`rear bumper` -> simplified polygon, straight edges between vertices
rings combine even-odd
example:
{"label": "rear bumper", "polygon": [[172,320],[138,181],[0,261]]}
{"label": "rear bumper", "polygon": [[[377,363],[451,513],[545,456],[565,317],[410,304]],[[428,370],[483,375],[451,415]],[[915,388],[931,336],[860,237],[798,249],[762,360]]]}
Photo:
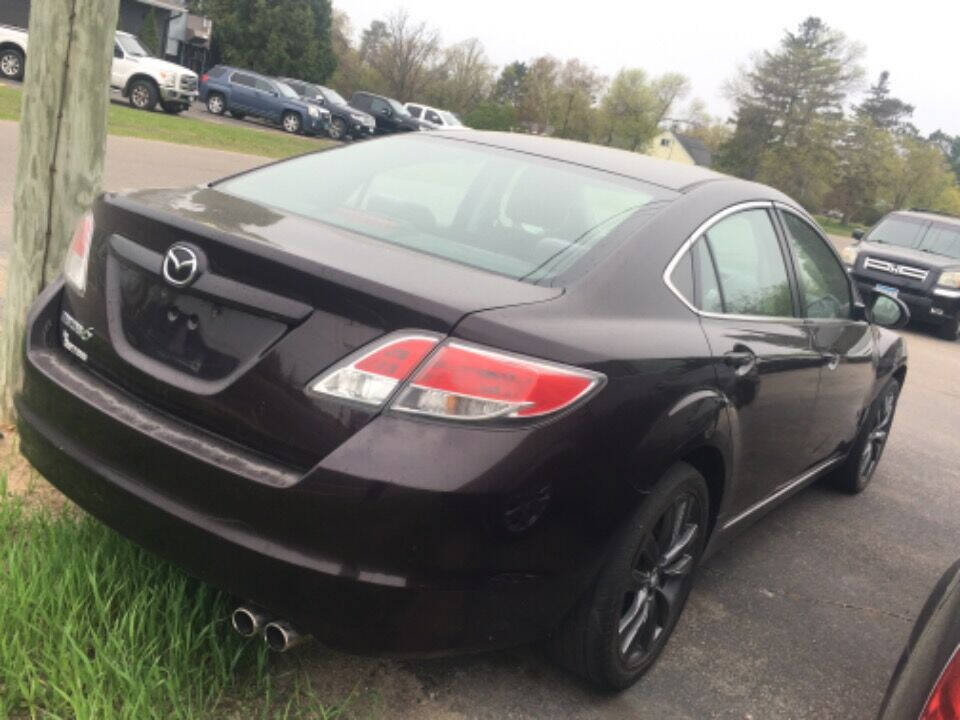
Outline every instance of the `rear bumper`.
{"label": "rear bumper", "polygon": [[[46,478],[80,506],[137,543],[183,567],[189,573],[287,619],[331,645],[358,652],[433,654],[507,646],[540,637],[553,628],[599,568],[604,543],[595,531],[583,534],[561,510],[518,537],[496,526],[503,493],[491,488],[489,475],[462,492],[438,492],[424,486],[445,480],[435,467],[448,461],[428,453],[422,470],[413,470],[422,487],[393,485],[377,479],[376,454],[361,447],[337,453],[304,475],[253,455],[227,441],[182,424],[150,408],[104,380],[62,349],[58,319],[62,284],[47,289],[34,306],[28,325],[24,391],[17,397],[22,451]],[[476,475],[479,469],[468,448],[452,448],[456,460]],[[449,445],[449,438],[424,438],[431,430],[416,430],[429,448]],[[501,449],[487,447],[485,465],[500,468]],[[353,457],[362,457],[368,465],[354,476],[347,472]],[[451,482],[461,483],[453,462],[448,464]],[[410,438],[396,437],[378,446],[409,443]],[[396,473],[397,457],[382,451]],[[579,499],[571,503],[583,515]]]}

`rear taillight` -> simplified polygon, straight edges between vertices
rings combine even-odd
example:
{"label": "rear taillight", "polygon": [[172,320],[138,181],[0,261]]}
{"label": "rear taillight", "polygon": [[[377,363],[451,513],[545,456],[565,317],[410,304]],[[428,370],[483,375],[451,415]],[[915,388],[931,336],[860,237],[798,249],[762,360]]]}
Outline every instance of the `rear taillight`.
{"label": "rear taillight", "polygon": [[82,296],[85,291],[89,259],[94,229],[94,222],[93,215],[88,212],[81,217],[77,224],[69,246],[67,250],[64,266],[64,276],[69,286],[78,294]]}
{"label": "rear taillight", "polygon": [[388,337],[371,348],[367,348],[311,383],[310,390],[316,393],[373,405],[382,405],[399,385],[423,360],[439,341],[437,337],[426,335],[403,333]]}
{"label": "rear taillight", "polygon": [[958,647],[943,671],[929,697],[919,720],[955,720],[960,717],[960,647]]}
{"label": "rear taillight", "polygon": [[201,83],[206,84],[209,80],[209,74],[204,73],[201,77]]}
{"label": "rear taillight", "polygon": [[589,371],[498,352],[459,342],[449,342],[441,347],[415,375],[392,405],[394,410],[456,420],[482,420],[494,418],[536,418],[563,410],[586,396],[600,384],[603,376]]}
{"label": "rear taillight", "polygon": [[390,406],[395,411],[455,420],[485,420],[497,418],[537,418],[566,409],[594,391],[604,381],[601,374],[581,369],[497,351],[457,341],[448,341],[437,347],[439,337],[424,334],[403,332],[397,333],[358,353],[312,382],[308,388],[314,393],[381,406],[406,382]]}

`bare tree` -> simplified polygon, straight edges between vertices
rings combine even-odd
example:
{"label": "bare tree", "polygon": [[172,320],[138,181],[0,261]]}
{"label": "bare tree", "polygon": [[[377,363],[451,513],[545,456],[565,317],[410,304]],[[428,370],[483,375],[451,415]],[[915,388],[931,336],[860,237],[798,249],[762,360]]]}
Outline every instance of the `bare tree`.
{"label": "bare tree", "polygon": [[494,67],[489,61],[482,43],[475,37],[451,46],[444,51],[444,59],[437,74],[443,78],[437,84],[437,90],[430,96],[437,104],[463,114],[467,113],[489,94],[494,84]]}
{"label": "bare tree", "polygon": [[401,9],[385,20],[385,34],[369,47],[366,59],[383,78],[388,92],[402,102],[412,99],[424,89],[433,70],[440,44],[438,32],[427,26],[425,22],[413,22],[406,10]]}

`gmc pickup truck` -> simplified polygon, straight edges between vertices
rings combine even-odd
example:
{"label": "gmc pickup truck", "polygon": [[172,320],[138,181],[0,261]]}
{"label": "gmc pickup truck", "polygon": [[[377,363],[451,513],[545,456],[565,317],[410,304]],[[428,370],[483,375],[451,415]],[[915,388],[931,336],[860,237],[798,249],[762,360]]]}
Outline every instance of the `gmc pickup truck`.
{"label": "gmc pickup truck", "polygon": [[[150,55],[134,35],[117,31],[115,38],[110,86],[128,99],[133,107],[145,110],[153,110],[159,102],[164,111],[175,114],[187,109],[198,94],[198,75],[186,68]],[[0,26],[0,78],[20,80],[24,73],[27,49],[27,32],[22,29],[8,26]]]}

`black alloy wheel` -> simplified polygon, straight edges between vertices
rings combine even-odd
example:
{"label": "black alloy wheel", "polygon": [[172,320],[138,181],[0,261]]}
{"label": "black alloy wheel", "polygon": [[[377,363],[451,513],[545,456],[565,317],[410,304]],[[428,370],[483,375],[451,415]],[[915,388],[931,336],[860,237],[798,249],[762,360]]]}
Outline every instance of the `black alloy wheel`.
{"label": "black alloy wheel", "polygon": [[836,487],[848,493],[858,493],[865,489],[872,479],[889,438],[901,388],[900,382],[894,378],[889,381],[874,401],[869,411],[863,427],[847,458],[830,477]]}
{"label": "black alloy wheel", "polygon": [[619,651],[625,666],[631,668],[649,665],[660,650],[667,637],[665,631],[673,625],[689,589],[689,578],[695,562],[693,552],[702,529],[699,524],[700,512],[697,497],[690,492],[678,497],[644,538],[634,560],[618,626]]}
{"label": "black alloy wheel", "polygon": [[635,683],[656,661],[675,627],[692,587],[694,570],[706,544],[709,522],[709,497],[705,479],[696,469],[685,463],[677,463],[667,471],[626,524],[617,546],[593,585],[550,637],[548,649],[558,662],[599,688],[620,691]]}

